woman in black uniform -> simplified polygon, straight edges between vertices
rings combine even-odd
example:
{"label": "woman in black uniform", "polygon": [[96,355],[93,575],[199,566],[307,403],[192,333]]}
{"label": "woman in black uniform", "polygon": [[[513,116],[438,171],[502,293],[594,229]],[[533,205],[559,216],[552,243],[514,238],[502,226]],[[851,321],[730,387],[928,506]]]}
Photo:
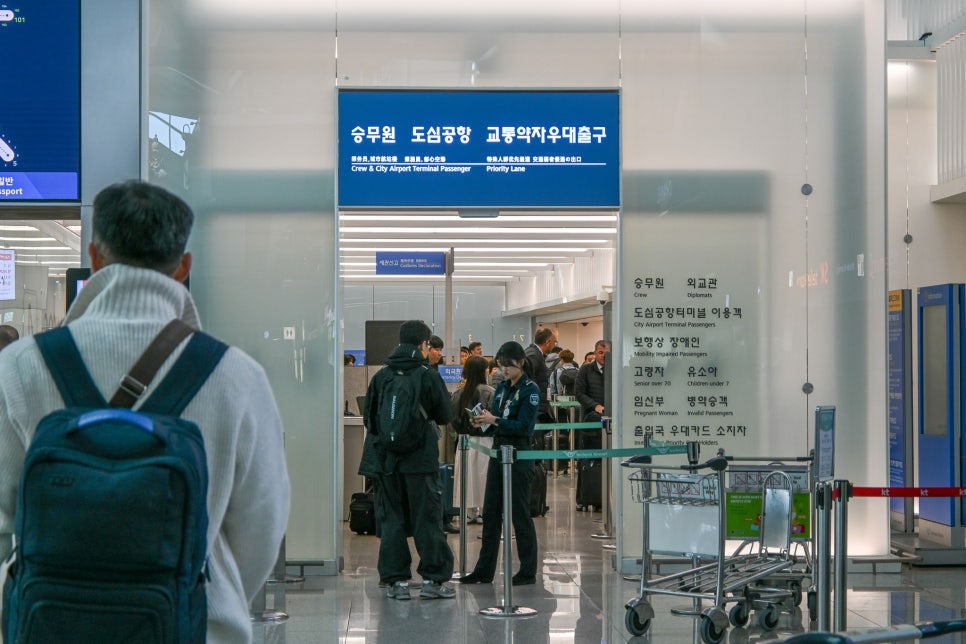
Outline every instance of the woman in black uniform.
{"label": "woman in black uniform", "polygon": [[[498,452],[503,445],[511,445],[518,449],[530,449],[540,399],[538,387],[527,373],[529,367],[524,349],[519,343],[513,341],[502,344],[495,357],[507,378],[497,387],[493,400],[493,408],[476,417],[473,422],[479,426],[491,425],[485,434],[494,436],[494,447]],[[511,579],[512,585],[535,584],[538,563],[536,531],[530,512],[531,485],[534,474],[534,460],[516,460],[511,467],[512,494],[511,503],[511,518],[516,538],[520,569]],[[461,584],[492,583],[497,564],[502,526],[503,500],[502,466],[499,459],[491,458],[488,466],[484,496],[482,546],[478,560],[472,573],[458,580]]]}

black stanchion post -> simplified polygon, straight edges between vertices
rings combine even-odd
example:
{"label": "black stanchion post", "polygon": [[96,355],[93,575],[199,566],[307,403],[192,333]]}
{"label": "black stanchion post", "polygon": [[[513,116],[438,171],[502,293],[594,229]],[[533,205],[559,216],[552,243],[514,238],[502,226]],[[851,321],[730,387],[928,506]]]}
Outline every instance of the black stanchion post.
{"label": "black stanchion post", "polygon": [[[554,452],[558,451],[559,439],[559,433],[556,427],[552,431],[552,449]],[[557,459],[553,458],[551,461],[551,473],[553,478],[556,478],[558,473],[558,468]],[[560,424],[560,406],[553,406],[554,418],[554,424]],[[555,403],[557,394],[554,394],[554,401]],[[540,444],[546,444],[542,439]]]}
{"label": "black stanchion post", "polygon": [[[607,456],[601,458],[601,485],[602,521],[603,529],[601,533],[591,534],[591,538],[608,540],[613,539],[613,531],[610,519],[611,502],[610,498],[611,478],[611,471],[609,459]],[[604,450],[610,450],[612,437],[611,428],[611,418],[606,416],[601,418],[602,445]]]}
{"label": "black stanchion post", "polygon": [[847,607],[846,590],[847,564],[848,558],[847,551],[848,503],[851,492],[851,484],[845,480],[835,480],[834,485],[838,495],[835,517],[835,564],[834,583],[835,587],[834,596],[834,618],[833,627],[835,631],[842,631],[847,629]]}
{"label": "black stanchion post", "polygon": [[458,447],[460,462],[460,493],[459,498],[460,520],[459,571],[453,575],[454,580],[460,578],[466,575],[466,568],[467,546],[466,540],[467,528],[466,482],[467,478],[468,458],[468,453],[469,447],[467,434],[460,434],[458,442]]}
{"label": "black stanchion post", "polygon": [[831,567],[831,545],[832,491],[830,481],[817,482],[815,490],[816,519],[815,564],[816,574],[815,583],[813,587],[815,606],[809,606],[809,610],[815,610],[817,618],[817,626],[820,631],[828,631],[830,627],[831,603],[830,571]]}
{"label": "black stanchion post", "polygon": [[515,451],[513,447],[504,445],[501,449],[501,457],[503,488],[503,542],[504,558],[503,562],[504,574],[504,602],[502,606],[492,607],[479,610],[480,614],[491,617],[502,617],[533,616],[537,611],[531,608],[512,606],[512,545],[511,541],[512,519],[512,465],[515,459]]}

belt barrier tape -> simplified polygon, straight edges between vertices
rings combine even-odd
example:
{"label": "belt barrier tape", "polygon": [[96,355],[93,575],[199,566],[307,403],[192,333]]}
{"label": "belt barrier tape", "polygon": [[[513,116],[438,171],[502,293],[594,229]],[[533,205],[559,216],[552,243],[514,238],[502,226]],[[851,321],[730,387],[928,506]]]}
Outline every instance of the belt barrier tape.
{"label": "belt barrier tape", "polygon": [[[687,454],[687,445],[669,445],[661,446],[603,449],[565,450],[516,450],[516,460],[579,459],[596,459],[616,457],[629,457],[643,455],[660,455]],[[500,458],[500,450],[486,447],[469,438],[466,445],[493,458]]]}
{"label": "belt barrier tape", "polygon": [[[956,497],[966,497],[966,487],[851,487],[850,492],[850,497],[878,498],[933,498]],[[837,488],[833,492],[833,499],[839,499],[839,492]]]}

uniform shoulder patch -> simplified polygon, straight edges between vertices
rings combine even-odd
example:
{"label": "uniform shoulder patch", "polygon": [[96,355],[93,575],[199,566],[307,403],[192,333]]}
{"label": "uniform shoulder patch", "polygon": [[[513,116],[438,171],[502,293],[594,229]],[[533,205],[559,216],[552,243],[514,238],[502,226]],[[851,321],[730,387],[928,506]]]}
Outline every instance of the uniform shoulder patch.
{"label": "uniform shoulder patch", "polygon": [[530,401],[531,405],[535,406],[539,406],[540,399],[539,398],[539,394],[531,394],[530,399]]}

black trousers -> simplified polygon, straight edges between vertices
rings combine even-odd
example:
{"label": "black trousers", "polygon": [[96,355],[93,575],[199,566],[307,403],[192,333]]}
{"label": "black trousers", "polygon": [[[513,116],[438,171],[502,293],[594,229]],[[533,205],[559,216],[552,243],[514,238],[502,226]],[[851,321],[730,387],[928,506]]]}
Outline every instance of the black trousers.
{"label": "black trousers", "polygon": [[375,504],[376,522],[380,529],[380,547],[377,567],[382,582],[406,581],[412,577],[411,570],[412,559],[407,537],[412,535],[420,560],[416,571],[422,579],[440,582],[448,581],[453,575],[454,557],[442,528],[441,486],[439,473],[423,474],[397,473],[381,475],[375,491]]}
{"label": "black trousers", "polygon": [[[531,487],[534,474],[534,460],[515,461],[511,466],[511,519],[515,535],[520,566],[518,573],[522,576],[536,577],[538,564],[536,532],[530,510]],[[473,572],[485,578],[494,578],[500,548],[500,537],[503,525],[503,489],[502,466],[498,460],[491,458],[488,467],[484,494],[482,544],[480,554]]]}

